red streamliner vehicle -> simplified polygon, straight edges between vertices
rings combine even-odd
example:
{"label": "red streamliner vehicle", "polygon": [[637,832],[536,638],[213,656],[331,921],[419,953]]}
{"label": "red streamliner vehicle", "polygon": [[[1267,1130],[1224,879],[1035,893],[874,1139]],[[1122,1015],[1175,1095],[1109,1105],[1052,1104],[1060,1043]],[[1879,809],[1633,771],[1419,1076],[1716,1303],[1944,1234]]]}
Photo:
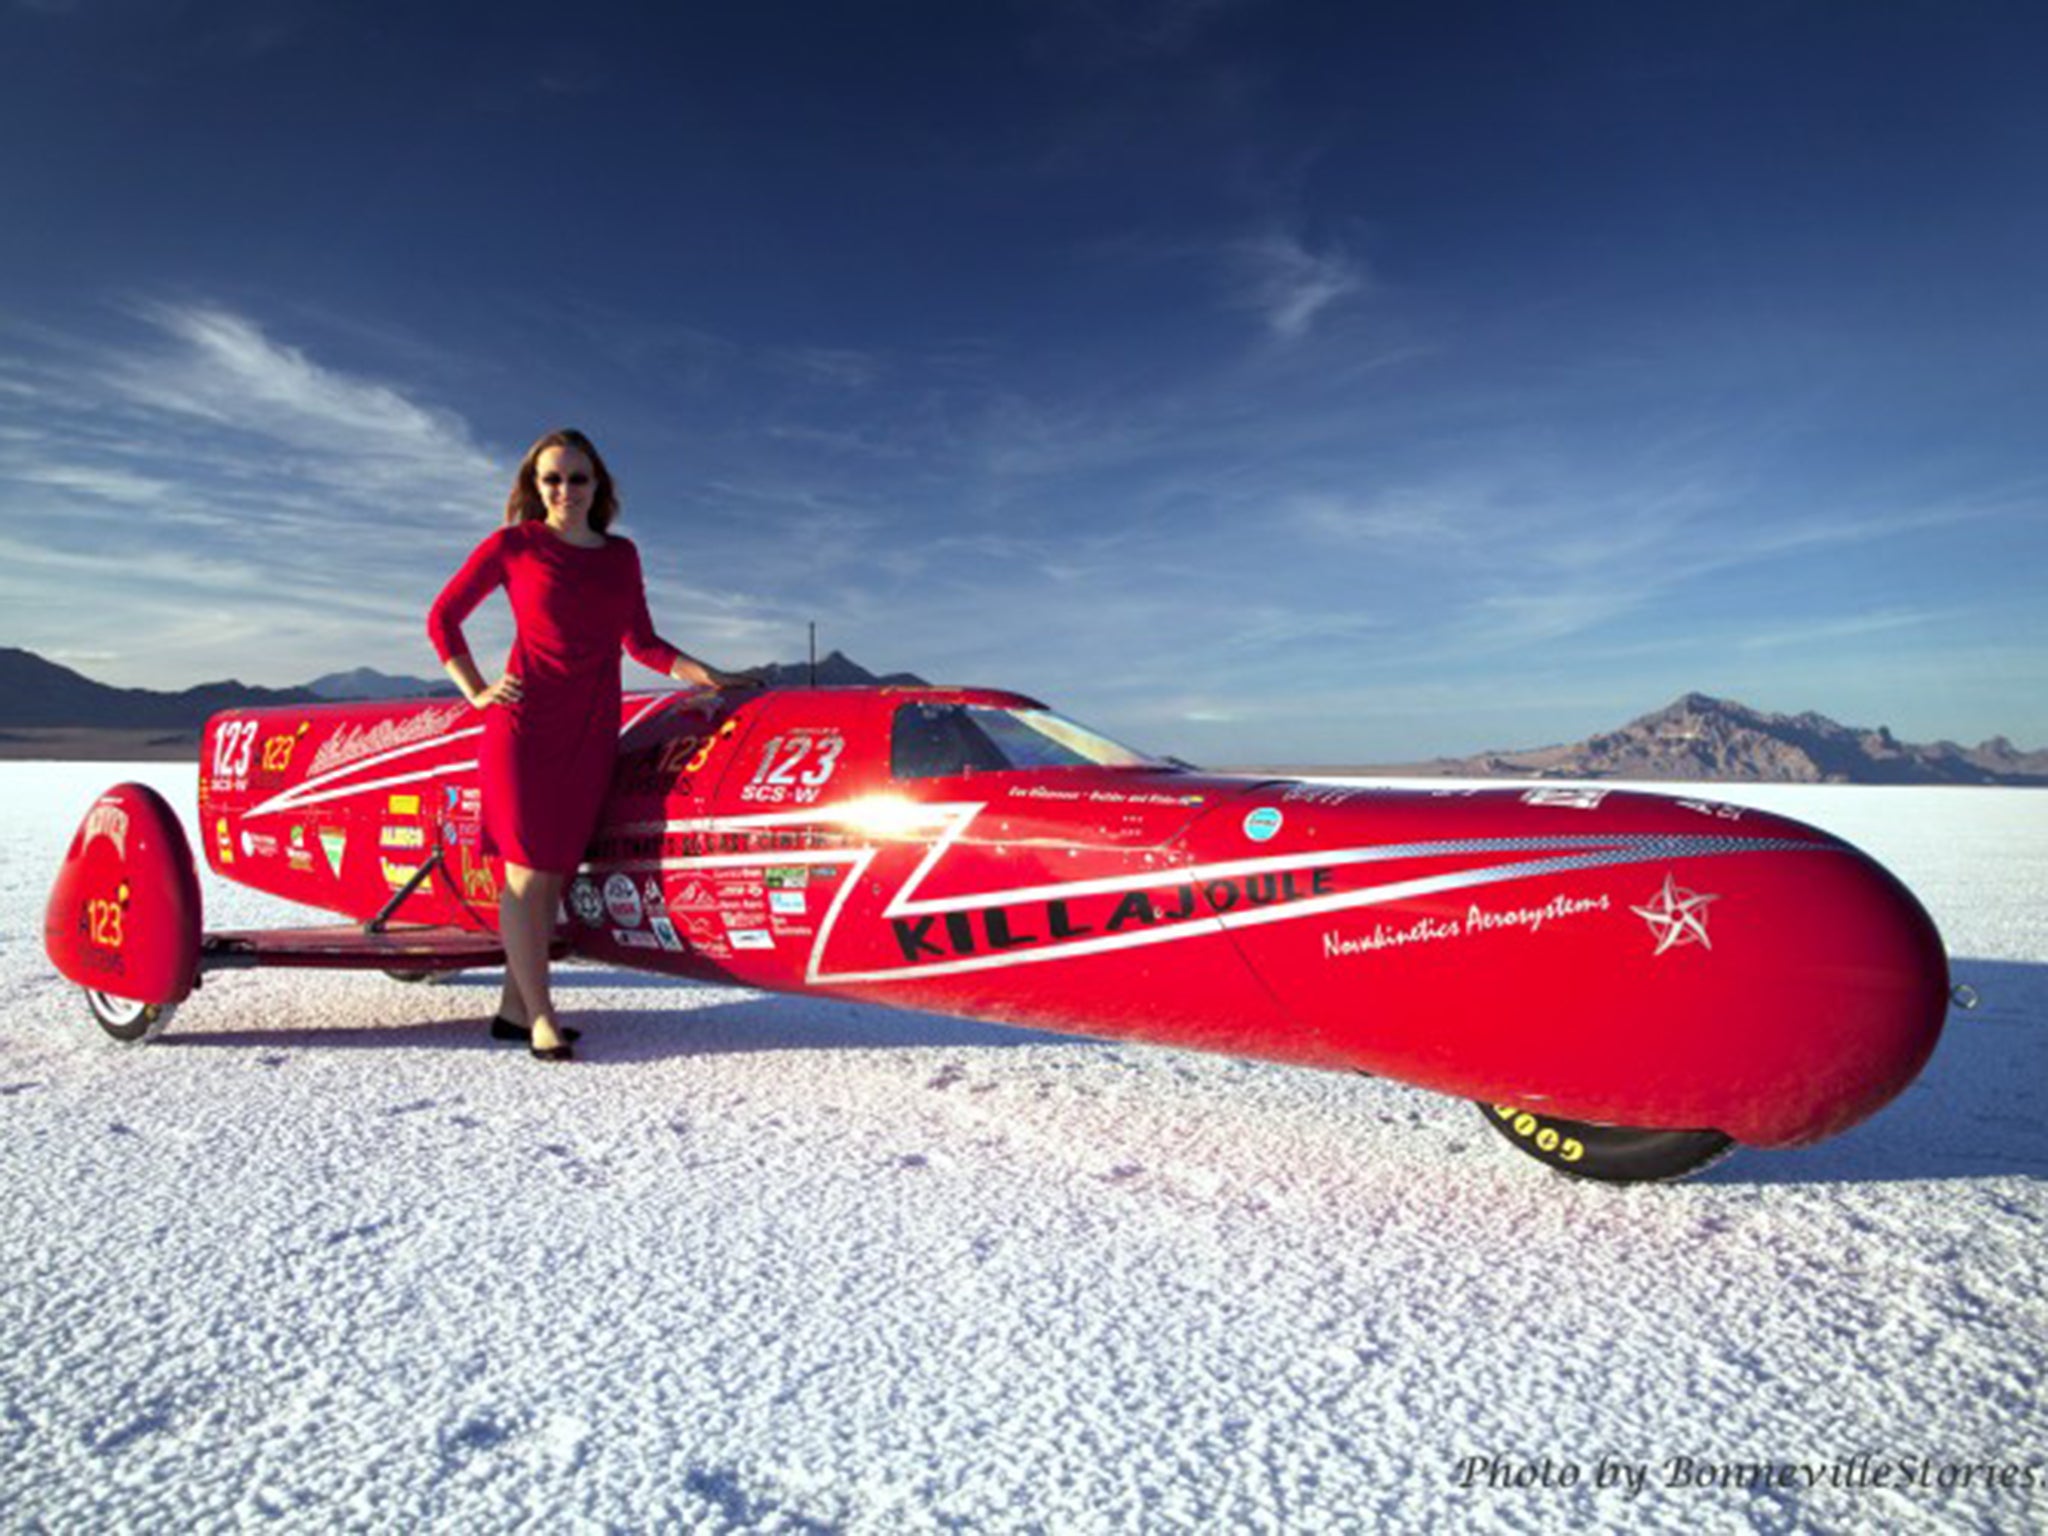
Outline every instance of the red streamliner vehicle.
{"label": "red streamliner vehicle", "polygon": [[[1512,1144],[1560,1170],[1615,1182],[1678,1176],[1741,1144],[1786,1148],[1833,1135],[1873,1114],[1915,1078],[1937,1043],[1949,1001],[1946,956],[1932,921],[1900,882],[1851,846],[1800,823],[1725,804],[1595,788],[1381,789],[1206,774],[1126,749],[1018,694],[979,689],[857,688],[627,696],[612,791],[583,865],[566,887],[557,948],[591,960],[690,977],[1377,1075],[1471,1099]],[[220,876],[349,918],[337,928],[206,932],[192,855],[175,813],[146,786],[117,785],[89,808],[57,879],[46,914],[46,949],[116,1039],[151,1038],[211,970],[266,965],[382,968],[402,977],[503,962],[495,931],[499,868],[481,847],[477,753],[482,718],[458,701],[235,711],[213,718],[203,738],[197,818],[206,859]]]}

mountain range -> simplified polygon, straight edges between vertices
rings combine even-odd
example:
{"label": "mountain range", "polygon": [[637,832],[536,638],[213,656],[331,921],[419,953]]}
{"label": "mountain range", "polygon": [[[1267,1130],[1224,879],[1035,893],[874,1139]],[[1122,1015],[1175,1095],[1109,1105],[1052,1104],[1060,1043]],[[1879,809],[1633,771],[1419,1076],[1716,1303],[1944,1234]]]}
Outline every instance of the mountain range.
{"label": "mountain range", "polygon": [[[454,696],[457,691],[449,680],[396,676],[365,668],[329,673],[298,687],[274,689],[225,680],[173,692],[108,686],[25,649],[0,647],[0,758],[171,759],[196,757],[200,731],[210,715],[227,709],[290,706],[377,699]],[[877,676],[835,650],[812,666],[807,662],[773,664],[764,669],[770,685],[795,686],[813,679],[825,687],[870,684],[917,686],[923,681],[909,672]]]}
{"label": "mountain range", "polygon": [[1400,772],[1443,776],[1809,783],[1994,785],[2048,787],[2048,750],[2022,751],[2001,735],[1969,748],[1946,740],[1924,745],[1899,741],[1886,727],[1845,726],[1817,713],[1773,714],[1700,693],[1689,694],[1616,730],[1568,744],[1500,751],[1403,767]]}
{"label": "mountain range", "polygon": [[[1900,742],[1888,729],[1845,726],[1817,713],[1771,715],[1728,700],[1693,692],[1618,729],[1569,744],[1494,751],[1373,771],[1353,766],[1297,771],[1382,772],[1433,776],[1830,783],[2048,786],[2048,750],[2021,750],[2001,735],[1969,748],[1945,740],[1928,745]],[[174,692],[109,687],[23,649],[0,648],[0,758],[188,758],[196,756],[199,730],[208,716],[224,709],[454,694],[449,681],[394,676],[363,668],[327,674],[297,688],[268,689],[225,680]],[[922,685],[913,673],[877,676],[835,650],[817,663],[774,664],[764,669],[771,686]]]}

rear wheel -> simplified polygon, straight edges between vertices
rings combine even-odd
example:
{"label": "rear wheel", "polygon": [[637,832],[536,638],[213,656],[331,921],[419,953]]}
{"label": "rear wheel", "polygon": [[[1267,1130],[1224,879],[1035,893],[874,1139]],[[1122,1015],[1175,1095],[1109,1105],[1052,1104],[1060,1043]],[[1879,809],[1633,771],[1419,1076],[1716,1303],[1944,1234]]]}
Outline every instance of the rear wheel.
{"label": "rear wheel", "polygon": [[1727,1155],[1736,1145],[1731,1137],[1713,1130],[1660,1130],[1593,1124],[1540,1114],[1511,1105],[1481,1103],[1477,1107],[1490,1125],[1525,1155],[1570,1176],[1609,1183],[1629,1183],[1673,1180],[1695,1173]]}
{"label": "rear wheel", "polygon": [[110,1037],[125,1044],[136,1044],[156,1038],[167,1026],[175,1011],[175,1004],[149,1004],[118,997],[97,990],[85,989],[87,1004],[95,1020]]}

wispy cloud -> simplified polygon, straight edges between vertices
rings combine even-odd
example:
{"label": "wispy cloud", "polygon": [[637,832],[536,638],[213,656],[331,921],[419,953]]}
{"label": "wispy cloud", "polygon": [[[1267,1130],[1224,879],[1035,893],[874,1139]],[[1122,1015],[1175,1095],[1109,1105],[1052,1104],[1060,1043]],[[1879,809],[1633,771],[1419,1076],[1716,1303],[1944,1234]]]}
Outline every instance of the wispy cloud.
{"label": "wispy cloud", "polygon": [[415,497],[468,496],[476,479],[494,473],[491,459],[475,445],[465,424],[451,412],[421,404],[394,385],[321,365],[300,348],[276,340],[254,321],[216,306],[150,304],[137,311],[169,345],[120,353],[110,359],[102,375],[119,396],[148,412],[171,418],[199,418],[244,441],[287,446],[311,456],[310,466],[321,479],[397,491],[409,485]]}
{"label": "wispy cloud", "polygon": [[1340,301],[1367,288],[1369,279],[1364,263],[1339,247],[1315,251],[1292,233],[1274,232],[1236,242],[1225,253],[1234,286],[1233,302],[1258,314],[1272,335],[1288,342],[1305,336],[1325,312]]}
{"label": "wispy cloud", "polygon": [[1416,543],[1463,543],[1472,533],[1468,518],[1451,497],[1431,492],[1408,493],[1399,490],[1373,496],[1345,497],[1324,493],[1297,495],[1286,504],[1284,523],[1308,540],[1340,546]]}
{"label": "wispy cloud", "polygon": [[339,650],[349,659],[432,666],[417,632],[426,601],[471,537],[488,530],[504,472],[456,414],[424,402],[400,384],[331,367],[248,316],[214,305],[143,304],[127,312],[131,328],[107,342],[13,330],[21,349],[7,360],[6,429],[0,434],[0,544],[8,556],[0,587],[16,642],[51,651],[75,648],[85,624],[75,593],[91,591],[95,649],[121,649],[112,681],[184,685],[201,655],[207,674],[237,667],[254,680],[293,683],[329,669]]}
{"label": "wispy cloud", "polygon": [[1905,609],[1885,609],[1841,618],[1791,624],[1745,635],[1736,644],[1744,651],[1768,651],[1796,647],[1803,648],[1865,638],[1872,635],[1927,626],[1939,621],[1945,616],[1934,611]]}
{"label": "wispy cloud", "polygon": [[882,377],[886,369],[885,361],[873,352],[820,346],[788,349],[772,355],[801,379],[852,390],[868,388]]}

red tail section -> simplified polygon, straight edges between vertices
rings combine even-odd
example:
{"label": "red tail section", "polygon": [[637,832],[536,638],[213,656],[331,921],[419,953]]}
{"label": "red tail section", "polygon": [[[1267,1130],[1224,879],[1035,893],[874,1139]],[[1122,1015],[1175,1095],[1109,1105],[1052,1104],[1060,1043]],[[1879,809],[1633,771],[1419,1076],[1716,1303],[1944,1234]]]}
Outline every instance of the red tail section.
{"label": "red tail section", "polygon": [[45,915],[45,951],[61,975],[86,988],[141,1003],[166,1004],[182,1000],[195,985],[201,941],[201,897],[192,853],[176,814],[160,795],[142,784],[124,783],[103,792],[87,813],[71,843],[52,890]]}

